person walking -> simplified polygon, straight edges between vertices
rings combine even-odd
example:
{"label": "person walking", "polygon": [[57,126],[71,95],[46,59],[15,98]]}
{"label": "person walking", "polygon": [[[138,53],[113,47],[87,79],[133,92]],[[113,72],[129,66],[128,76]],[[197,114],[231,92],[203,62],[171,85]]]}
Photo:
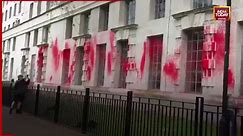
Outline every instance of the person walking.
{"label": "person walking", "polygon": [[30,84],[30,79],[28,78],[28,74],[25,79],[24,79],[22,75],[19,75],[18,78],[18,82],[17,80],[14,86],[14,101],[17,105],[15,106],[17,106],[16,113],[17,113],[21,114],[22,112],[23,103],[24,101],[26,92],[28,88],[29,82]]}
{"label": "person walking", "polygon": [[10,90],[11,98],[10,102],[11,100],[10,111],[9,113],[11,114],[13,109],[14,109],[15,104],[14,97],[14,93],[13,95],[14,91],[13,89],[14,83],[14,79],[12,79],[10,85]]}

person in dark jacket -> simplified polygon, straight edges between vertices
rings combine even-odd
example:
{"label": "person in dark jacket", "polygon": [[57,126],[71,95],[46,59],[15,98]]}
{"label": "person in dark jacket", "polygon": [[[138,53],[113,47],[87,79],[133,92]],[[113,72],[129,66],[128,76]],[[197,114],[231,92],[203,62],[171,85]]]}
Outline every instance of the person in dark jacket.
{"label": "person in dark jacket", "polygon": [[10,89],[11,93],[10,91],[11,95],[11,101],[10,110],[10,114],[11,114],[13,109],[15,105],[14,97],[13,93],[13,89],[12,89],[14,85],[14,79],[12,79],[10,85]]}
{"label": "person in dark jacket", "polygon": [[22,75],[19,75],[18,78],[18,82],[17,80],[14,86],[14,101],[16,102],[17,106],[16,113],[22,113],[22,105],[25,98],[25,95],[27,91],[29,83],[30,83],[30,81],[28,77],[28,74],[25,79],[24,79]]}

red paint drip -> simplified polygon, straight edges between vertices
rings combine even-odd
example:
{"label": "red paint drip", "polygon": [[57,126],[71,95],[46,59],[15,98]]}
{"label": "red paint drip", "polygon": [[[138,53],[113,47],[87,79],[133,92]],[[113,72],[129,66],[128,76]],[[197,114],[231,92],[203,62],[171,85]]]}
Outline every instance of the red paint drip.
{"label": "red paint drip", "polygon": [[52,48],[52,53],[53,59],[54,63],[53,61],[54,66],[54,70],[57,71],[59,67],[60,59],[60,52],[58,46],[58,40],[56,37],[54,44]]}
{"label": "red paint drip", "polygon": [[147,42],[144,42],[144,48],[141,61],[140,64],[141,79],[143,77],[145,65],[146,59],[146,54]]}
{"label": "red paint drip", "polygon": [[49,81],[52,81],[52,76],[50,76]]}
{"label": "red paint drip", "polygon": [[178,77],[178,72],[176,68],[176,64],[172,61],[170,61],[166,63],[163,68],[163,72],[169,77],[173,80],[171,81],[177,81]]}

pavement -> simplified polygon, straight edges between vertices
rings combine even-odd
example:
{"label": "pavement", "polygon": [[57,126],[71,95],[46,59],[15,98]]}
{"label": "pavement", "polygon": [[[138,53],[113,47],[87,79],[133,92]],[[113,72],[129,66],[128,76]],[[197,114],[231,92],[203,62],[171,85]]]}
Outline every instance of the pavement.
{"label": "pavement", "polygon": [[14,136],[87,136],[80,133],[82,132],[78,132],[76,131],[54,123],[43,120],[26,113],[20,114],[15,114],[15,112],[12,112],[14,113],[10,115],[9,112],[9,108],[3,106],[3,134],[11,134]]}

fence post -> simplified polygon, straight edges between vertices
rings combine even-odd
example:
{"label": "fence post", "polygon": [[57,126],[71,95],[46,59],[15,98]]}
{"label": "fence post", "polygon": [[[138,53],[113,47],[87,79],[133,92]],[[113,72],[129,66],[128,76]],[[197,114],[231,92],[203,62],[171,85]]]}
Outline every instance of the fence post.
{"label": "fence post", "polygon": [[204,98],[202,97],[196,97],[195,110],[195,124],[194,135],[197,136],[202,136],[203,123],[203,119],[204,103]]}
{"label": "fence post", "polygon": [[83,113],[82,120],[82,126],[81,130],[82,128],[82,132],[84,135],[87,131],[88,117],[89,107],[89,103],[90,95],[89,97],[90,91],[90,89],[88,88],[86,88],[84,99]]}
{"label": "fence post", "polygon": [[35,105],[34,116],[37,116],[38,112],[39,98],[40,84],[38,84],[37,87],[35,99]]}
{"label": "fence post", "polygon": [[125,128],[125,135],[123,136],[129,136],[130,134],[131,119],[132,105],[132,100],[133,92],[132,91],[128,91],[127,96],[127,100],[126,113]]}
{"label": "fence post", "polygon": [[57,90],[56,96],[55,107],[54,118],[54,122],[57,123],[58,121],[59,112],[60,100],[60,93],[61,87],[59,86],[58,85]]}
{"label": "fence post", "polygon": [[241,127],[240,132],[241,133],[240,136],[243,136],[243,116],[241,116],[241,124],[240,129]]}
{"label": "fence post", "polygon": [[203,119],[204,105],[204,98],[202,97],[200,97],[200,101],[201,99],[200,103],[200,107],[199,111],[200,109],[199,116],[200,119],[199,124],[199,136],[203,136]]}

